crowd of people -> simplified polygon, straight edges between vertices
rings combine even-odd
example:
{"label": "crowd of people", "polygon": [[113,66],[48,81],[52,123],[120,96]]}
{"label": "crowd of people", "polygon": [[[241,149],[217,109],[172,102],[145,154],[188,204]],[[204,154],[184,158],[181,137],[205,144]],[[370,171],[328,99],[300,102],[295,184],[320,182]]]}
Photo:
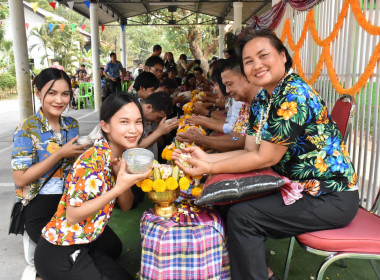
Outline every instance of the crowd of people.
{"label": "crowd of people", "polygon": [[[199,60],[188,61],[184,53],[175,61],[172,53],[167,51],[161,59],[162,47],[155,45],[151,56],[133,71],[126,71],[114,53],[110,53],[110,60],[101,71],[103,95],[103,102],[100,112],[99,136],[92,147],[76,144],[79,128],[77,120],[61,115],[74,98],[79,81],[83,81],[89,76],[83,64],[71,78],[61,69],[54,67],[43,70],[33,81],[42,106],[36,114],[23,121],[16,129],[12,154],[12,166],[17,195],[24,203],[26,234],[36,246],[34,256],[26,261],[34,266],[33,278],[52,279],[135,279],[116,260],[123,248],[120,239],[107,224],[116,203],[124,212],[135,208],[145,195],[135,184],[148,176],[150,170],[142,174],[127,174],[124,160],[118,160],[126,149],[139,147],[151,150],[158,161],[164,163],[160,152],[174,140],[196,145],[172,152],[176,163],[186,174],[194,176],[223,173],[238,173],[270,167],[279,174],[302,186],[302,197],[290,205],[286,205],[280,192],[274,192],[268,195],[219,208],[226,222],[228,247],[231,263],[231,279],[245,279],[274,280],[279,279],[267,265],[265,243],[266,238],[284,238],[311,231],[342,227],[352,220],[358,209],[357,177],[338,128],[329,115],[325,104],[318,93],[291,69],[292,59],[279,38],[270,30],[246,29],[239,37],[235,51],[225,52],[226,59],[213,59],[206,74]],[[183,113],[182,106],[189,101],[186,91],[201,90],[204,95],[194,104],[193,115],[185,122],[206,128],[207,136],[198,129],[190,129],[177,135],[178,119]],[[182,154],[187,154],[189,166],[183,166],[179,160]],[[122,90],[124,82],[132,82],[128,89]]]}

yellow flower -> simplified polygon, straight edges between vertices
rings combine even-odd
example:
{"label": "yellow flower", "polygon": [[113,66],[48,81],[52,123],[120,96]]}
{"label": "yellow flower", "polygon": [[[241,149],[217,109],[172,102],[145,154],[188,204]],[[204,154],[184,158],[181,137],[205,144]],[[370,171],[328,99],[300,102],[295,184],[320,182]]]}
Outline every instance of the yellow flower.
{"label": "yellow flower", "polygon": [[325,163],[323,158],[321,156],[317,156],[316,163],[315,162],[315,167],[322,173],[326,171],[328,167],[326,163]]}
{"label": "yellow flower", "polygon": [[344,157],[349,157],[349,155],[348,151],[346,147],[346,145],[342,144],[341,146],[342,152]]}
{"label": "yellow flower", "polygon": [[153,187],[154,191],[159,192],[164,192],[166,189],[166,185],[164,180],[162,179],[158,179],[153,182]]}
{"label": "yellow flower", "polygon": [[167,189],[169,190],[173,190],[177,189],[178,185],[178,184],[177,180],[172,177],[168,177],[170,178],[167,178],[165,182],[166,186]]}
{"label": "yellow flower", "polygon": [[191,191],[191,194],[194,196],[199,196],[201,193],[203,188],[201,187],[195,187],[197,188],[193,188]]}
{"label": "yellow flower", "polygon": [[161,155],[162,159],[166,159],[166,155],[167,149],[166,148],[164,149],[163,150]]}
{"label": "yellow flower", "polygon": [[59,149],[59,145],[58,144],[53,142],[49,142],[49,145],[48,143],[46,150],[47,148],[47,151],[51,154],[58,150]]}
{"label": "yellow flower", "polygon": [[141,189],[145,192],[150,192],[152,190],[153,182],[151,179],[144,179],[141,185]]}
{"label": "yellow flower", "polygon": [[283,117],[284,120],[286,120],[290,119],[293,115],[297,114],[297,103],[293,101],[289,102],[285,102],[281,104],[281,107],[277,112],[278,115]]}
{"label": "yellow flower", "polygon": [[194,179],[200,179],[198,180],[202,179],[203,175],[200,175],[198,176],[193,177],[195,176],[191,177]]}
{"label": "yellow flower", "polygon": [[181,179],[180,177],[179,183],[180,189],[185,191],[188,190],[188,189],[190,185],[190,180],[186,177],[182,177]]}
{"label": "yellow flower", "polygon": [[137,187],[141,187],[143,181],[138,181],[136,184]]}

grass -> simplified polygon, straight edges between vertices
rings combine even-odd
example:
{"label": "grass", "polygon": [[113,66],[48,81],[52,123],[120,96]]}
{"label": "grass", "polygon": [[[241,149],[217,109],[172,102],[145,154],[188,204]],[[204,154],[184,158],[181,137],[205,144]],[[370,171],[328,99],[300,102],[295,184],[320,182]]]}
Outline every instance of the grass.
{"label": "grass", "polygon": [[[141,239],[139,229],[140,219],[144,211],[152,207],[153,204],[146,195],[144,201],[139,204],[137,208],[125,213],[115,208],[111,218],[110,225],[123,242],[123,252],[118,261],[133,275],[140,270]],[[347,268],[342,268],[337,263],[330,266],[325,274],[324,280],[372,280],[377,279],[375,274],[368,260],[345,259]],[[307,252],[296,244],[294,250],[289,276],[289,280],[309,280],[314,279],[319,266],[324,258]],[[289,239],[284,239],[278,240],[268,239],[266,245],[268,256],[268,264],[278,276],[282,279],[288,247]],[[380,267],[380,261],[376,262]]]}

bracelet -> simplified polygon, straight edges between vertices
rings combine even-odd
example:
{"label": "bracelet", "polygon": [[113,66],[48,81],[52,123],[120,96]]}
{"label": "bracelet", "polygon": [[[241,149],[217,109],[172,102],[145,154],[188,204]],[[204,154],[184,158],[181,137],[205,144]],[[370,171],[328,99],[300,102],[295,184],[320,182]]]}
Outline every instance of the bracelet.
{"label": "bracelet", "polygon": [[208,113],[207,112],[206,117],[209,117],[210,119],[211,115],[211,114],[213,110],[211,108]]}

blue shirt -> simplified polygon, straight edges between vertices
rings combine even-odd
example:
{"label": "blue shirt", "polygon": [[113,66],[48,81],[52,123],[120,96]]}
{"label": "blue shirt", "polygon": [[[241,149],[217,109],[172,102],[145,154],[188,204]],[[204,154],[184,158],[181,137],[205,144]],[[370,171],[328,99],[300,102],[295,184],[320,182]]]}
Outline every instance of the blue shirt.
{"label": "blue shirt", "polygon": [[120,71],[124,70],[123,66],[122,66],[121,62],[116,60],[115,63],[112,63],[112,61],[109,61],[105,66],[104,70],[106,74],[113,78],[118,78],[120,73]]}
{"label": "blue shirt", "polygon": [[[12,170],[26,170],[33,165],[44,160],[56,151],[60,147],[78,135],[79,131],[78,121],[70,117],[60,117],[60,132],[53,130],[41,109],[37,113],[22,121],[18,126],[14,134],[12,156],[11,162]],[[64,181],[74,161],[74,158],[63,158],[61,166],[41,190],[41,187],[45,180],[54,170],[59,164],[59,162],[39,179],[22,188],[15,186],[17,196],[27,202],[32,199],[38,194],[63,194]]]}

